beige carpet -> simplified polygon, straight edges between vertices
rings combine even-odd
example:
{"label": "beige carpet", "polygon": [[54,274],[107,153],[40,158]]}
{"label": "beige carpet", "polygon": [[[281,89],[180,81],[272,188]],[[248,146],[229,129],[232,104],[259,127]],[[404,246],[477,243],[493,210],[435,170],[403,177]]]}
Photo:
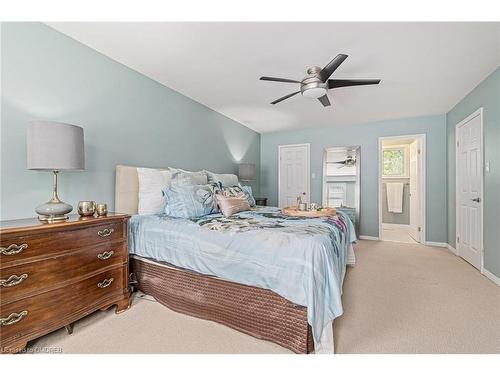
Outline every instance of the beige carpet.
{"label": "beige carpet", "polygon": [[[355,267],[350,267],[346,276],[343,295],[344,315],[335,321],[334,330],[337,353],[500,353],[500,289],[471,266],[445,249],[418,245],[389,242],[361,241],[356,246],[357,263]],[[250,337],[219,324],[194,318],[173,312],[158,303],[135,297],[133,306],[125,312],[116,316],[112,311],[98,312],[75,323],[74,333],[69,335],[62,329],[30,343],[29,347],[33,352],[42,348],[61,348],[63,353],[291,353],[277,345]]]}

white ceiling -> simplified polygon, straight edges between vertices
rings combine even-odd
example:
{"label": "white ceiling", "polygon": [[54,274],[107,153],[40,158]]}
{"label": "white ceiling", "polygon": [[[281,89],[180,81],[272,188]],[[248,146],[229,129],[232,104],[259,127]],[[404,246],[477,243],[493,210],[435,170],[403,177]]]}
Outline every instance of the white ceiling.
{"label": "white ceiling", "polygon": [[[79,23],[48,23],[54,28],[108,56],[189,97],[259,132],[300,128],[344,125],[388,119],[445,113],[487,76],[500,65],[500,23],[228,23]],[[330,91],[331,107],[323,108],[317,100],[296,96],[274,106],[268,102],[299,89],[297,84],[258,81],[260,76],[267,75],[302,80],[308,66],[323,66],[339,53],[349,54],[348,58],[334,74],[333,78],[382,78],[380,85],[336,89]]]}

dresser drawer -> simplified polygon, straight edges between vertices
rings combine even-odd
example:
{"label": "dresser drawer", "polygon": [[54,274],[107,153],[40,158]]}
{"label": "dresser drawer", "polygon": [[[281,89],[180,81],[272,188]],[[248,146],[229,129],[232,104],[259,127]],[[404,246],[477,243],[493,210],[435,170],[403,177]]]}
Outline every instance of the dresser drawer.
{"label": "dresser drawer", "polygon": [[43,234],[11,235],[3,236],[0,240],[0,268],[4,268],[8,266],[33,260],[50,257],[50,255],[63,251],[99,244],[105,244],[115,240],[120,240],[125,238],[125,233],[126,223],[113,221],[105,224],[88,226],[83,228],[44,233]]}
{"label": "dresser drawer", "polygon": [[45,334],[78,319],[96,309],[103,307],[109,300],[110,304],[123,294],[126,288],[126,268],[120,267],[99,274],[89,278],[67,286],[35,296],[0,306],[0,337],[5,346],[9,342],[20,340],[24,337]]}
{"label": "dresser drawer", "polygon": [[59,254],[47,259],[42,260],[0,269],[0,287],[1,303],[4,304],[13,300],[18,300],[32,294],[52,289],[72,283],[74,279],[83,278],[92,273],[96,273],[105,268],[126,263],[128,258],[127,254],[128,250],[125,242],[119,242],[117,243],[103,244],[91,247],[87,247],[73,252]]}

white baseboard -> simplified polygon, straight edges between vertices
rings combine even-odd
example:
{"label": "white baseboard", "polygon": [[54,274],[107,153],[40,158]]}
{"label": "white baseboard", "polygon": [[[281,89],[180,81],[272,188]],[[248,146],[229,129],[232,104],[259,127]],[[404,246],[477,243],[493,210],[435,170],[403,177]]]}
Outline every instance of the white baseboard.
{"label": "white baseboard", "polygon": [[450,250],[454,255],[458,256],[458,252],[456,248],[455,248],[449,244],[446,245],[448,246],[446,246],[448,250]]}
{"label": "white baseboard", "polygon": [[498,286],[500,286],[500,278],[496,276],[492,273],[484,268],[483,268],[481,273],[492,281]]}
{"label": "white baseboard", "polygon": [[[484,265],[480,271],[480,273],[489,279],[493,282],[498,286],[500,286],[500,278],[496,276],[492,273],[486,269],[485,270]],[[447,245],[445,247],[455,255],[459,257],[458,250],[449,244],[445,244]]]}
{"label": "white baseboard", "polygon": [[361,235],[360,234],[359,239],[363,240],[367,240],[378,241],[379,239],[378,237],[370,236]]}
{"label": "white baseboard", "polygon": [[447,248],[448,246],[448,244],[447,243],[439,242],[426,241],[424,244],[428,246],[443,247]]}

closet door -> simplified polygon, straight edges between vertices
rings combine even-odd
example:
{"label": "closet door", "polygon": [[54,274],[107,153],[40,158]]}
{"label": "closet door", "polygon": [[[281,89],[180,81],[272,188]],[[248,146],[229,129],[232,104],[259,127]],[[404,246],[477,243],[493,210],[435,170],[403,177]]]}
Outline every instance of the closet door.
{"label": "closet door", "polygon": [[457,127],[456,132],[457,142],[456,167],[457,187],[456,185],[457,199],[456,211],[457,219],[457,250],[459,255],[478,269],[481,269],[482,229],[482,169],[483,167],[481,113],[474,117]]}
{"label": "closet door", "polygon": [[299,145],[287,145],[279,146],[279,207],[287,207],[296,205],[297,196],[301,196],[303,202],[310,202],[310,183],[309,176],[310,164],[309,160],[310,156],[309,144],[303,144]]}

